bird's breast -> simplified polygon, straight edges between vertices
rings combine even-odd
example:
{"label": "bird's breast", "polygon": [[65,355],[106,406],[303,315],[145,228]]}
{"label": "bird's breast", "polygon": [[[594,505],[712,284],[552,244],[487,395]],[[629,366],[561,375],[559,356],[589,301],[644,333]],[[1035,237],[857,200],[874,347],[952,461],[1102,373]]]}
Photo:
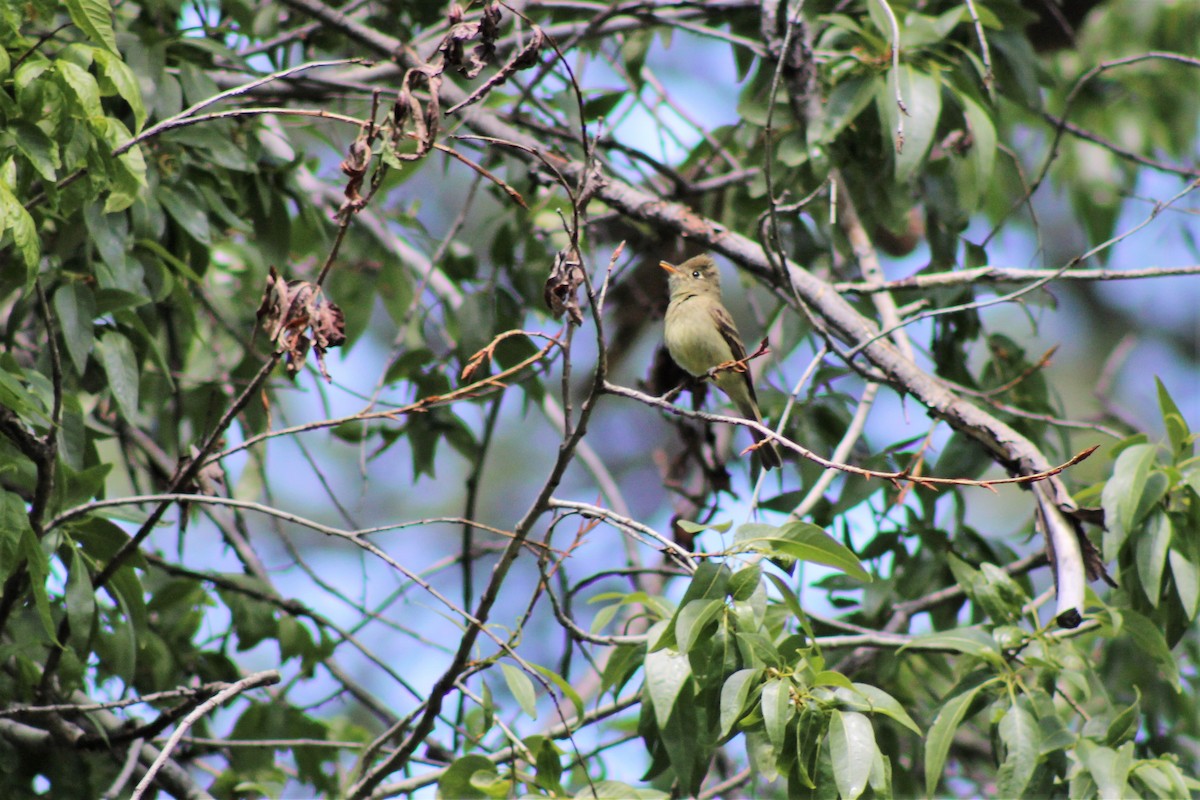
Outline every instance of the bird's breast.
{"label": "bird's breast", "polygon": [[701,376],[717,365],[732,359],[732,351],[714,321],[710,308],[698,297],[691,295],[675,299],[668,305],[664,335],[665,343],[673,359],[682,368],[694,376]]}

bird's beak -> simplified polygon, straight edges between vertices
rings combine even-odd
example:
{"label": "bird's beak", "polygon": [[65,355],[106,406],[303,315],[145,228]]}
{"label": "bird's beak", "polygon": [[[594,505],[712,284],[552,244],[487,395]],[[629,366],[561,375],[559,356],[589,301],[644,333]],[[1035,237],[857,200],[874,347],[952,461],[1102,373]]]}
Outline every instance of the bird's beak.
{"label": "bird's beak", "polygon": [[660,261],[659,266],[663,269],[673,274],[678,274],[678,270],[673,266],[667,262],[664,261]]}

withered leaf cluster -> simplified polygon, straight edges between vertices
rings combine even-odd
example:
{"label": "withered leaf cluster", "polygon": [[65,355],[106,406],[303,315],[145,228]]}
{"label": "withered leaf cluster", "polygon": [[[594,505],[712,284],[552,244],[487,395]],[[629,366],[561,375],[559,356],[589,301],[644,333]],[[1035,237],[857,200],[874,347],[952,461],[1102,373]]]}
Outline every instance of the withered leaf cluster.
{"label": "withered leaf cluster", "polygon": [[346,200],[339,213],[359,211],[365,205],[366,201],[360,193],[371,160],[372,150],[369,133],[364,131],[351,145],[346,158],[341,162],[340,167],[342,171],[349,179],[345,191]]}
{"label": "withered leaf cluster", "polygon": [[285,281],[272,265],[269,273],[262,301],[257,313],[257,318],[278,353],[286,354],[285,366],[289,377],[294,378],[302,366],[310,348],[314,350],[321,375],[328,381],[332,380],[326,368],[323,355],[330,348],[339,346],[345,342],[345,321],[343,312],[337,305],[325,298],[323,288],[311,282],[299,280]]}
{"label": "withered leaf cluster", "polygon": [[[407,70],[393,108],[392,117],[392,139],[395,158],[399,161],[415,161],[421,159],[433,148],[438,132],[441,116],[439,89],[442,81],[442,73],[435,67],[428,64]],[[411,136],[417,143],[417,152],[407,153],[397,148],[399,142],[405,137],[407,126],[411,121],[413,128]],[[416,94],[423,84],[427,88],[428,98],[427,105],[423,107]]]}
{"label": "withered leaf cluster", "polygon": [[[493,2],[485,5],[480,20],[469,22],[464,21],[464,11],[457,2],[452,5],[449,16],[451,27],[450,32],[443,41],[441,48],[447,66],[456,70],[466,78],[471,79],[477,77],[484,67],[494,59],[496,51],[495,43],[498,36],[501,17],[500,4]],[[480,41],[467,55],[464,45],[476,39]]]}
{"label": "withered leaf cluster", "polygon": [[578,288],[584,281],[584,275],[578,251],[571,249],[562,251],[556,254],[552,269],[544,287],[544,300],[556,318],[561,318],[564,313],[568,314],[571,324],[582,325],[583,317],[578,298]]}

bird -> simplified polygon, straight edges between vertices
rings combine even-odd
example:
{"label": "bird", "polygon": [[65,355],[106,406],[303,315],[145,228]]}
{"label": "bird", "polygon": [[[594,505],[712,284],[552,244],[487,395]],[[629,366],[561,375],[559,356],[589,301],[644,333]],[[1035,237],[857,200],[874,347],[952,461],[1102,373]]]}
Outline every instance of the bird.
{"label": "bird", "polygon": [[[679,367],[697,378],[708,376],[716,366],[746,359],[745,348],[732,318],[722,302],[719,271],[713,259],[707,255],[697,255],[676,266],[660,260],[660,267],[667,271],[670,299],[665,318],[664,339],[668,352]],[[759,423],[763,422],[749,370],[726,368],[711,376],[716,384],[730,399],[743,417]],[[770,469],[782,466],[780,454],[774,442],[767,442],[756,449],[764,469]],[[750,429],[756,443],[768,438],[756,429]]]}

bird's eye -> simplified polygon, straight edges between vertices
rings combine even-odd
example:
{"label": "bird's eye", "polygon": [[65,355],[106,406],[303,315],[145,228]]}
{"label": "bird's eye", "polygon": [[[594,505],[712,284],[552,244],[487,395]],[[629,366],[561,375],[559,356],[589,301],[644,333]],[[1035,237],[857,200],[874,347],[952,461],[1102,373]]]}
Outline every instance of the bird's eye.
{"label": "bird's eye", "polygon": [[692,273],[692,277],[696,279],[702,278],[701,277],[701,272],[698,270],[694,270]]}

